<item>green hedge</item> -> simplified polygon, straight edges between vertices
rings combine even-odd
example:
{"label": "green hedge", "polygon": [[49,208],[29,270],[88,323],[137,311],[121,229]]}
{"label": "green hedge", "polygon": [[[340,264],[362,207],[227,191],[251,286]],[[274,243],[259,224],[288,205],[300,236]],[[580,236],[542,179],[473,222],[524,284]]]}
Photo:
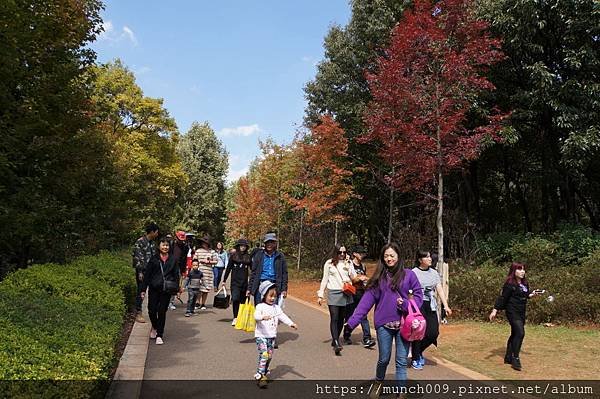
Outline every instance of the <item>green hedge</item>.
{"label": "green hedge", "polygon": [[[560,266],[528,271],[528,278],[532,287],[546,289],[550,295],[554,296],[555,300],[551,302],[545,300],[546,295],[534,299],[528,302],[527,318],[529,322],[536,323],[550,322],[557,323],[600,323],[600,249],[596,249],[589,256],[579,259],[580,263],[572,266]],[[485,320],[491,310],[505,280],[508,269],[508,263],[497,264],[491,259],[475,268],[462,266],[455,268],[450,277],[450,306],[457,312],[456,317]]]}
{"label": "green hedge", "polygon": [[[135,282],[131,268],[126,259],[118,255],[105,252],[98,255],[82,257],[66,265],[49,264],[37,265],[10,274],[0,285],[0,338],[0,380],[46,380],[97,381],[99,384],[71,384],[68,389],[70,395],[84,397],[93,395],[98,386],[105,385],[116,362],[115,349],[120,337],[125,315],[135,295]],[[12,384],[14,390],[26,385]]]}

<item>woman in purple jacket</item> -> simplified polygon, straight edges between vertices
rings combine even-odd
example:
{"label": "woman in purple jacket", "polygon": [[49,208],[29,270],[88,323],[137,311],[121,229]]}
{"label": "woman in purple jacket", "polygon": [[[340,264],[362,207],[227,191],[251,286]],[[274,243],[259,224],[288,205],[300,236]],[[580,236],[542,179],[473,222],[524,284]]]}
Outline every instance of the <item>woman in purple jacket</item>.
{"label": "woman in purple jacket", "polygon": [[376,328],[379,354],[376,370],[376,382],[372,388],[370,397],[378,398],[391,356],[392,342],[396,340],[396,354],[395,358],[396,368],[395,376],[399,386],[404,386],[407,378],[407,356],[409,345],[401,336],[400,331],[404,316],[408,313],[409,290],[413,292],[413,297],[418,307],[422,306],[422,292],[420,284],[414,272],[401,266],[399,260],[399,247],[395,242],[383,246],[378,262],[377,269],[372,278],[368,281],[365,293],[359,304],[347,323],[349,329],[354,329],[375,304],[374,323]]}

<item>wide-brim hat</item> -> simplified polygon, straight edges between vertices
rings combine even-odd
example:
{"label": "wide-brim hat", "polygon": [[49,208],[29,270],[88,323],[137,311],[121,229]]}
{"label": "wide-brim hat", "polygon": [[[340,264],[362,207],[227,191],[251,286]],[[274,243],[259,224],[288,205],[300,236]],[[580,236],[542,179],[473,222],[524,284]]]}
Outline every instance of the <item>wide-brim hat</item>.
{"label": "wide-brim hat", "polygon": [[262,282],[259,287],[259,291],[261,300],[264,299],[264,298],[267,293],[271,288],[276,286],[276,284],[268,280],[266,280]]}
{"label": "wide-brim hat", "polygon": [[367,252],[366,248],[364,246],[360,245],[356,245],[351,248],[351,252],[353,253],[366,254]]}
{"label": "wide-brim hat", "polygon": [[277,237],[275,233],[266,233],[264,237],[263,243],[265,243],[269,241],[273,241],[278,242]]}
{"label": "wide-brim hat", "polygon": [[244,239],[238,239],[236,243],[235,242],[235,247],[244,246],[249,247],[249,243],[248,240]]}

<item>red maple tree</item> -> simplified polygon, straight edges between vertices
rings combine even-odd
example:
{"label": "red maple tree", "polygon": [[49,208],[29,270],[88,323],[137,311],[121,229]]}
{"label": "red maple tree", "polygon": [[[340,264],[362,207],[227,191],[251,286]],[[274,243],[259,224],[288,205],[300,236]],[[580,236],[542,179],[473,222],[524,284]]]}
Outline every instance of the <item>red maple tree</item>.
{"label": "red maple tree", "polygon": [[483,140],[489,138],[496,139],[501,120],[506,116],[493,109],[491,113],[474,112],[481,93],[495,88],[484,75],[488,67],[503,59],[500,40],[490,37],[487,23],[476,18],[470,0],[446,0],[433,3],[429,0],[415,0],[412,8],[406,10],[401,21],[393,31],[390,46],[378,61],[378,72],[366,75],[373,98],[365,116],[368,131],[362,139],[366,141],[377,141],[380,145],[380,156],[393,170],[388,183],[397,190],[408,191],[420,190],[437,184],[438,215],[437,219],[439,263],[443,263],[443,175],[477,157]]}

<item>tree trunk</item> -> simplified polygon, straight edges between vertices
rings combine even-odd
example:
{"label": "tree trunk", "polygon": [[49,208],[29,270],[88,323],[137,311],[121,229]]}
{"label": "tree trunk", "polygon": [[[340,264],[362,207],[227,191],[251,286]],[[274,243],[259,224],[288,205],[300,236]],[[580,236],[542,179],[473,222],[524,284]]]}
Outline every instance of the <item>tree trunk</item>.
{"label": "tree trunk", "polygon": [[443,222],[442,218],[443,214],[443,178],[441,165],[438,170],[438,190],[437,197],[438,207],[437,218],[438,242],[438,267],[442,266],[444,262],[444,239]]}
{"label": "tree trunk", "polygon": [[338,244],[338,222],[336,219],[335,224],[335,228],[334,241],[334,245],[337,246]]}
{"label": "tree trunk", "polygon": [[297,270],[299,270],[300,269],[301,255],[302,242],[303,226],[303,221],[304,209],[301,210],[300,225],[299,238],[298,247],[297,266]]}
{"label": "tree trunk", "polygon": [[[390,244],[392,239],[393,221],[393,206],[394,194],[394,190],[393,186],[390,186],[390,193],[389,214],[388,233],[387,240],[387,244]],[[392,175],[394,172],[394,167],[392,170]]]}

